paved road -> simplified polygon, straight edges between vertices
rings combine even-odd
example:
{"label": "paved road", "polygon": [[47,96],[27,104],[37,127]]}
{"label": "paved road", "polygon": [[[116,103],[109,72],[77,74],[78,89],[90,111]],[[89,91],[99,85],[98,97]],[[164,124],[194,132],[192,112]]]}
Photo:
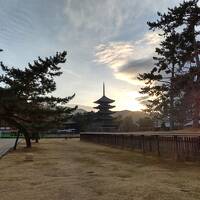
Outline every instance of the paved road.
{"label": "paved road", "polygon": [[0,157],[4,155],[8,150],[14,146],[15,140],[16,139],[0,139]]}

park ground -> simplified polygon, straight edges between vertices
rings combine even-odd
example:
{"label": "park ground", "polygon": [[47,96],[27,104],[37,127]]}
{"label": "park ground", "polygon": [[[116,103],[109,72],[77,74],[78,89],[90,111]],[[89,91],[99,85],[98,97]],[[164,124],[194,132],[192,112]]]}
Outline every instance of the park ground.
{"label": "park ground", "polygon": [[64,139],[51,139],[47,140],[41,140],[39,144],[34,144],[32,149],[25,149],[22,142],[16,151],[9,153],[0,160],[0,200],[44,200],[46,199],[51,200],[195,200],[200,199],[200,163],[186,163],[162,160],[155,157],[145,156],[135,152],[128,151],[82,142],[77,139],[66,140]]}

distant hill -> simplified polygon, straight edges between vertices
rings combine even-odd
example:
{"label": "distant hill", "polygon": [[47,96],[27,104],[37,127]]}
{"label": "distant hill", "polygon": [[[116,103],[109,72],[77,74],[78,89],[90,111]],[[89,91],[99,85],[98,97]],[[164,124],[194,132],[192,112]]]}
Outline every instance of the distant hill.
{"label": "distant hill", "polygon": [[[78,105],[78,109],[74,112],[77,113],[82,113],[87,112],[94,111],[94,109],[92,107],[83,105]],[[70,104],[67,106],[72,107],[77,106],[74,104]]]}
{"label": "distant hill", "polygon": [[83,113],[88,112],[86,110],[82,109],[78,109],[80,108],[77,109],[73,112],[74,114],[79,113]]}
{"label": "distant hill", "polygon": [[116,111],[116,113],[112,116],[117,117],[121,116],[122,118],[129,117],[129,116],[132,117],[133,121],[133,122],[137,122],[138,120],[147,116],[144,112],[140,111],[135,111],[124,110],[120,111]]}
{"label": "distant hill", "polygon": [[[138,120],[147,116],[144,112],[140,111],[133,111],[127,110],[124,110],[120,111],[114,111],[116,112],[112,115],[115,117],[117,117],[121,116],[123,118],[131,116],[133,120],[133,122],[137,122]],[[75,114],[77,113],[81,113],[93,111],[95,110],[91,107],[90,106],[78,105],[78,109],[74,112]],[[76,105],[71,104],[68,106],[73,107]]]}

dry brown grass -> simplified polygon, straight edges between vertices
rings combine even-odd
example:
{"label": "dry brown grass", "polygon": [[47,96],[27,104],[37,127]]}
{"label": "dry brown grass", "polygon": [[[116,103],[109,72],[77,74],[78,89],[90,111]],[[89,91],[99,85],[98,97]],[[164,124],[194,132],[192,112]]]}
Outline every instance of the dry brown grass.
{"label": "dry brown grass", "polygon": [[172,132],[177,133],[184,133],[191,134],[189,133],[194,134],[196,134],[194,133],[199,134],[200,132],[200,128],[184,128],[186,129],[172,131]]}
{"label": "dry brown grass", "polygon": [[200,199],[200,172],[198,163],[179,163],[164,161],[158,159],[154,157],[145,156],[135,153],[82,142],[78,140],[56,140],[51,139],[47,140],[41,140],[41,144],[35,144],[30,151],[21,147],[15,152],[12,152],[0,160],[0,199],[3,200],[89,200],[166,200],[189,200]]}

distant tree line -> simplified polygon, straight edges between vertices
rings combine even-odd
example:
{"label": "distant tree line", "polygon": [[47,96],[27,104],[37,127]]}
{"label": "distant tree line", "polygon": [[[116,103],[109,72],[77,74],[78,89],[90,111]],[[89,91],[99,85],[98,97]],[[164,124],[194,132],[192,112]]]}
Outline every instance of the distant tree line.
{"label": "distant tree line", "polygon": [[154,129],[154,127],[153,120],[149,117],[144,117],[139,119],[138,121],[134,122],[132,117],[130,116],[128,116],[124,118],[119,117],[117,120],[118,122],[118,131],[121,132],[127,132],[144,131],[150,131]]}
{"label": "distant tree line", "polygon": [[91,131],[90,130],[92,125],[94,124],[95,120],[95,114],[92,110],[92,112],[87,112],[79,113],[79,112],[73,115],[72,120],[78,124],[79,130],[81,132]]}
{"label": "distant tree line", "polygon": [[[153,120],[149,117],[144,117],[135,122],[131,116],[124,117],[118,116],[120,117],[115,118],[114,123],[117,124],[116,129],[116,131],[121,132],[127,132],[142,131],[146,131],[153,130],[154,128]],[[96,113],[94,112],[86,112],[82,113],[78,113],[74,114],[72,118],[74,122],[76,122],[78,125],[81,132],[98,131],[97,127],[95,126],[96,124]]]}
{"label": "distant tree line", "polygon": [[146,85],[145,87],[141,88],[141,93],[148,96],[148,103],[146,103],[146,112],[150,114],[155,119],[164,120],[169,118],[170,125],[170,129],[174,129],[176,126],[183,127],[186,122],[190,119],[193,123],[193,127],[199,127],[200,107],[200,62],[199,58],[200,50],[200,42],[199,38],[200,32],[200,8],[198,5],[198,0],[185,1],[174,8],[169,8],[167,12],[162,14],[163,13],[158,12],[158,21],[148,22],[149,30],[158,31],[161,38],[162,39],[159,46],[155,51],[157,55],[153,57],[154,65],[150,72],[141,74],[138,75],[139,80],[144,81]]}

